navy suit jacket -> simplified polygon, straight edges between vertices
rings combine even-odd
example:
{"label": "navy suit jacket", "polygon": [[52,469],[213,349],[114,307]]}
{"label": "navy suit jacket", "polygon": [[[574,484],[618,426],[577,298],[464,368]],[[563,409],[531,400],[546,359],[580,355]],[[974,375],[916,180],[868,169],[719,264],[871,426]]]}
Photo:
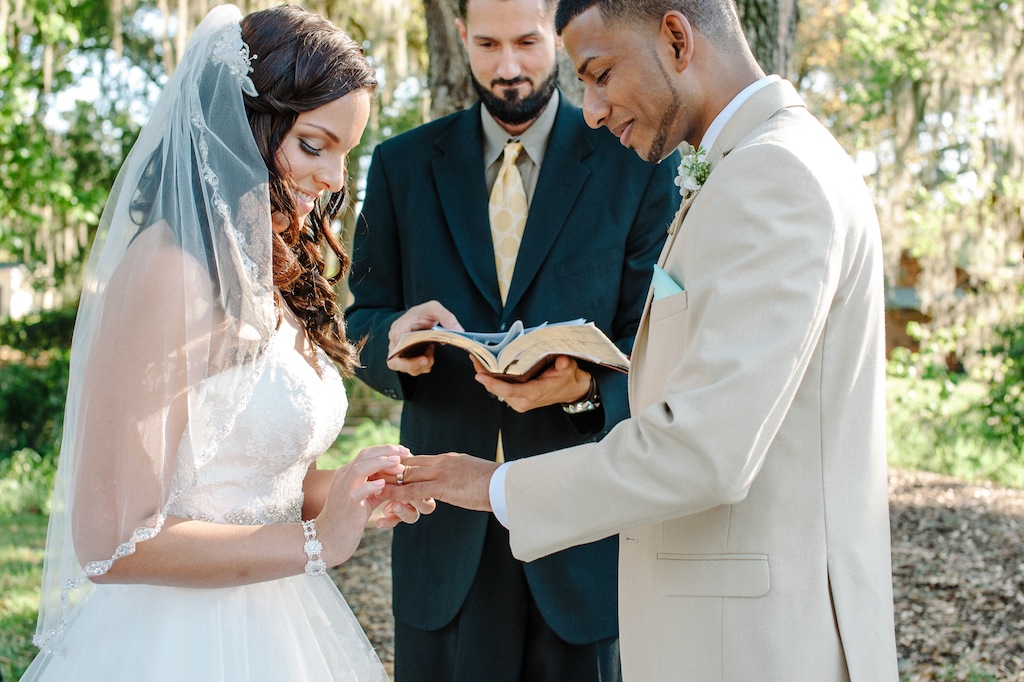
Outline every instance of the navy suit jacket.
{"label": "navy suit jacket", "polygon": [[[388,370],[386,362],[389,326],[409,307],[435,299],[451,311],[467,331],[502,331],[519,318],[528,326],[577,318],[591,320],[629,354],[655,263],[680,197],[673,182],[678,155],[659,165],[646,164],[605,130],[588,129],[579,109],[562,97],[545,154],[505,306],[500,301],[489,227],[479,105],[422,126],[377,146],[369,169],[365,202],[356,230],[350,283],[355,301],[347,312],[348,335],[366,339],[359,378],[386,395],[403,400],[401,442],[417,455],[457,451],[493,460],[500,427],[506,461],[597,439],[628,414],[625,374],[594,368],[603,405],[599,412],[570,417],[556,405],[519,414],[489,396],[477,382],[466,352],[438,345],[432,372],[415,378]],[[475,576],[483,548],[487,515],[441,504],[434,514],[395,530],[392,557],[394,614],[398,620],[426,631],[443,627],[456,616]],[[617,635],[617,538],[611,538],[561,552],[524,566],[528,582],[542,614],[556,633],[570,643],[589,643]]]}

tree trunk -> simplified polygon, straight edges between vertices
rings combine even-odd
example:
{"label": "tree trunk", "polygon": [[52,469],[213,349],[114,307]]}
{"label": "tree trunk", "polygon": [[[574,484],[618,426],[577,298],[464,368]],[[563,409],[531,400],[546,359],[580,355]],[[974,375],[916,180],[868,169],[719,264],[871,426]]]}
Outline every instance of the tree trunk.
{"label": "tree trunk", "polygon": [[795,79],[795,66],[791,60],[798,16],[797,0],[737,0],[737,9],[747,37],[748,43],[761,67],[768,74],[779,74],[784,78]]}
{"label": "tree trunk", "polygon": [[471,86],[469,65],[454,22],[458,14],[457,0],[423,0],[427,27],[428,73],[428,87],[430,95],[430,118],[435,119],[463,108],[476,99]]}

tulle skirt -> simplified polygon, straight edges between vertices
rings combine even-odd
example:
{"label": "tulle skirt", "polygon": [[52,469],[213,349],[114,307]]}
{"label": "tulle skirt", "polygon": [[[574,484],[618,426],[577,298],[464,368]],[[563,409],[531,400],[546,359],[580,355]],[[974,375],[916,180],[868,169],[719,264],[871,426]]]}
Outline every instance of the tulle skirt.
{"label": "tulle skirt", "polygon": [[59,646],[60,654],[41,653],[33,662],[21,681],[143,681],[147,682],[216,681],[232,682],[331,681],[381,682],[388,679],[383,666],[337,587],[327,575],[312,579],[304,575],[239,587],[207,589],[137,585],[96,585],[85,601],[77,606]]}

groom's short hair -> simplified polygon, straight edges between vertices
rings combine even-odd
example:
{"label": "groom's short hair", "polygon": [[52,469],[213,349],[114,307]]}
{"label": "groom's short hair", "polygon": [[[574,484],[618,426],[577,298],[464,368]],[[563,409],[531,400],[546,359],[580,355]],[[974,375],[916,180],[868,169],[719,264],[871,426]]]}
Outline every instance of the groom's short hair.
{"label": "groom's short hair", "polygon": [[732,0],[559,0],[555,18],[555,27],[559,36],[571,20],[595,6],[606,21],[637,25],[655,22],[660,23],[665,14],[671,11],[678,11],[686,17],[694,28],[706,37],[713,38],[721,34],[730,24],[730,15],[734,15]]}

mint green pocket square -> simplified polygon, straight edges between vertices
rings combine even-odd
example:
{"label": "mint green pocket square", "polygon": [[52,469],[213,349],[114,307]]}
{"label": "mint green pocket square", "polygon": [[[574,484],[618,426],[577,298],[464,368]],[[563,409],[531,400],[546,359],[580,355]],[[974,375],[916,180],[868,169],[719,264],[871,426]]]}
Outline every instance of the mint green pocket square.
{"label": "mint green pocket square", "polygon": [[678,284],[669,274],[662,269],[659,265],[655,264],[653,268],[653,277],[652,281],[653,289],[653,300],[659,300],[666,297],[683,291],[683,287]]}

